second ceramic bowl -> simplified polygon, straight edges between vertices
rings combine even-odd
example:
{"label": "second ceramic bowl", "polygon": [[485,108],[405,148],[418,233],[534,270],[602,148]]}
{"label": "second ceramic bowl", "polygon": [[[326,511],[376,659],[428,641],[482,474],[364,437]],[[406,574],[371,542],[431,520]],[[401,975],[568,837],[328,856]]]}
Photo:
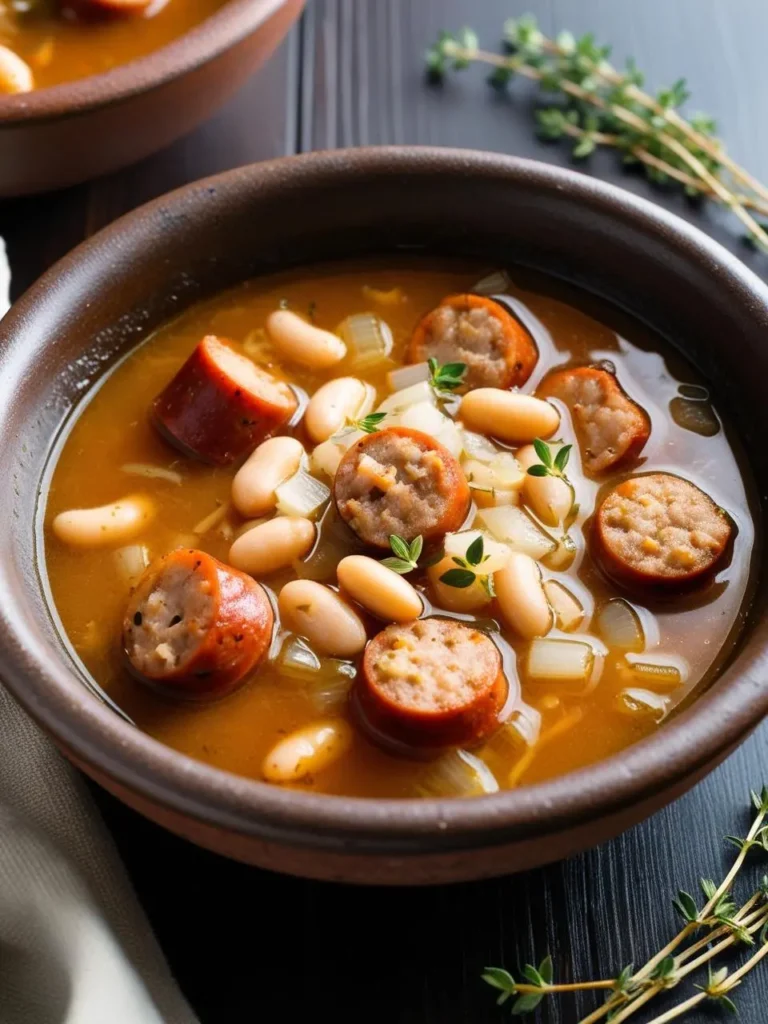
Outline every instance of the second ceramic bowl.
{"label": "second ceramic bowl", "polygon": [[0,97],[0,197],[17,196],[65,187],[120,168],[148,156],[183,135],[214,113],[275,50],[301,11],[305,0],[230,0],[222,8],[191,31],[161,49],[102,74],[24,94]]}

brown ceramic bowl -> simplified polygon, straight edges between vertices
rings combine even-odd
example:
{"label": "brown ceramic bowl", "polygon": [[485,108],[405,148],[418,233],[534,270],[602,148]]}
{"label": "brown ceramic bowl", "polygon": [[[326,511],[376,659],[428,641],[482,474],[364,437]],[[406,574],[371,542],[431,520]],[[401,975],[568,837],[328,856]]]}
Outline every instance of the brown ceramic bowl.
{"label": "brown ceramic bowl", "polygon": [[545,783],[471,800],[378,800],[334,797],[289,791],[225,773],[179,754],[137,731],[88,688],[61,640],[48,607],[39,526],[51,446],[85,386],[178,309],[253,275],[319,260],[398,251],[474,256],[503,266],[516,262],[548,271],[618,303],[668,337],[704,372],[751,454],[759,494],[767,496],[768,289],[735,258],[685,222],[626,192],[572,172],[505,156],[447,150],[406,148],[347,151],[291,158],[245,168],[193,184],[130,214],[82,245],[41,279],[0,323],[0,522],[0,667],[7,686],[73,761],[128,804],[169,828],[203,845],[247,862],[302,875],[359,882],[424,883],[476,878],[525,869],[604,841],[647,816],[691,787],[738,745],[768,711],[768,672],[765,573],[737,654],[708,692],[652,736],[607,761]]}
{"label": "brown ceramic bowl", "polygon": [[232,0],[190,32],[152,53],[102,74],[24,94],[0,96],[0,197],[17,196],[68,186],[117,169],[145,157],[185,134],[212,114],[271,55],[301,11],[305,0]]}

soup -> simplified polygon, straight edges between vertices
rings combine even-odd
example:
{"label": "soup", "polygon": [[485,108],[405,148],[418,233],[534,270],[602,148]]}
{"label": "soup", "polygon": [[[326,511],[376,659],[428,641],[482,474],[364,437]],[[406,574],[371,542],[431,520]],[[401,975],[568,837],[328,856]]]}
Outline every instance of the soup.
{"label": "soup", "polygon": [[142,730],[192,757],[250,778],[325,793],[401,797],[474,795],[547,779],[605,758],[650,734],[712,678],[734,647],[748,601],[753,532],[747,481],[722,423],[695,371],[657,338],[598,302],[517,270],[510,275],[456,263],[374,262],[257,279],[191,308],[123,360],[80,409],[58,451],[44,515],[47,571],[56,612],[77,657],[108,698]]}
{"label": "soup", "polygon": [[184,34],[224,5],[227,0],[60,0],[0,0],[0,92],[17,93],[59,84],[101,73],[158,49]]}

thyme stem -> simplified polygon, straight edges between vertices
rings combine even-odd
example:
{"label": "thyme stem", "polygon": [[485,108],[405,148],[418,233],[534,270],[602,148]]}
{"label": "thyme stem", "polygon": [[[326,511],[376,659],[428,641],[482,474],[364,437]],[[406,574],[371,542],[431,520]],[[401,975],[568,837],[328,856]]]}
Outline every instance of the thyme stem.
{"label": "thyme stem", "polygon": [[665,1024],[683,1015],[710,997],[707,992],[700,992],[683,1002],[678,1004],[659,1016],[653,1018],[648,1024]]}
{"label": "thyme stem", "polygon": [[[732,159],[719,141],[714,141],[697,130],[674,109],[662,106],[655,98],[634,84],[626,86],[626,95],[678,130],[709,155],[726,167],[732,176],[768,203],[768,189]],[[591,73],[605,81],[618,86],[624,84],[624,76],[606,61],[600,63],[590,62]],[[559,56],[566,56],[565,50],[554,41],[545,38],[542,43],[543,49]]]}
{"label": "thyme stem", "polygon": [[749,845],[760,830],[766,817],[766,810],[759,809],[748,834],[746,841],[742,846],[736,859],[723,881],[701,911],[701,917],[706,918],[724,894],[729,892],[737,876],[743,865],[749,850]]}
{"label": "thyme stem", "polygon": [[[629,152],[639,161],[658,170],[689,188],[694,189],[711,198],[716,199],[716,194],[704,183],[639,146],[631,148]],[[563,133],[573,138],[590,138],[597,144],[615,147],[619,145],[619,139],[616,135],[597,131],[591,132],[572,124],[562,124]],[[735,197],[742,206],[752,209],[768,217],[768,203],[752,196],[741,193],[734,193]]]}
{"label": "thyme stem", "polygon": [[768,953],[768,941],[766,941],[739,969],[729,975],[727,979],[718,987],[720,992],[726,992],[735,987],[740,983],[741,978],[754,968]]}
{"label": "thyme stem", "polygon": [[612,990],[616,987],[614,980],[599,980],[595,981],[554,984],[540,986],[531,984],[517,983],[515,987],[516,993],[523,994],[545,994],[582,991],[587,990]]}
{"label": "thyme stem", "polygon": [[[676,971],[676,976],[681,979],[694,971],[724,950],[738,941],[737,937],[731,933],[713,946],[706,949],[704,953],[688,963],[678,971]],[[759,931],[768,920],[768,914],[764,911],[755,923],[746,927],[749,934]],[[707,936],[704,941],[708,943],[712,941],[714,933]]]}
{"label": "thyme stem", "polygon": [[768,216],[768,189],[728,155],[722,142],[714,136],[714,123],[703,115],[695,115],[690,122],[676,109],[688,98],[683,79],[654,96],[642,90],[642,76],[631,61],[623,73],[608,62],[609,48],[597,45],[590,33],[578,39],[564,32],[555,41],[544,36],[530,15],[506,21],[505,41],[514,51],[508,55],[497,54],[478,48],[476,34],[465,28],[456,37],[444,32],[427,56],[430,73],[440,78],[450,66],[460,70],[477,61],[494,67],[491,83],[502,88],[514,74],[538,82],[544,91],[559,92],[570,101],[564,109],[556,106],[536,113],[544,137],[554,139],[566,136],[577,139],[573,152],[575,158],[587,157],[598,145],[611,146],[625,154],[628,162],[641,162],[652,182],[677,181],[691,195],[702,195],[725,205],[742,224],[751,239],[768,253],[768,233],[749,210]]}

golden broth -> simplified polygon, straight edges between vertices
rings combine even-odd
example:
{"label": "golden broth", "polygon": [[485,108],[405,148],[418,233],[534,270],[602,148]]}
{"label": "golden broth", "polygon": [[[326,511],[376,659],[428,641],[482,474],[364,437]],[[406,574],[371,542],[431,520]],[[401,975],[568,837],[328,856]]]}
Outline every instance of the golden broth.
{"label": "golden broth", "polygon": [[64,3],[60,13],[57,4],[34,2],[28,12],[18,14],[10,0],[0,0],[0,42],[26,61],[33,73],[36,89],[76,80],[104,72],[154,51],[186,33],[223,6],[226,0],[161,0],[151,5],[144,14],[130,15],[77,16]]}
{"label": "golden broth", "polygon": [[[231,511],[200,536],[193,529],[229,501],[233,468],[210,468],[184,458],[163,442],[148,423],[148,406],[205,334],[220,334],[287,379],[287,368],[278,366],[258,329],[281,302],[331,331],[348,315],[372,308],[387,321],[395,337],[393,356],[398,363],[417,319],[448,294],[469,290],[483,271],[455,263],[428,269],[416,262],[378,262],[353,268],[320,268],[252,281],[196,306],[162,329],[117,367],[83,407],[61,449],[45,509],[47,569],[55,605],[67,635],[89,673],[140,729],[190,756],[247,777],[260,778],[264,757],[280,737],[321,717],[307,684],[280,675],[273,660],[238,692],[217,703],[198,705],[169,702],[129,678],[121,664],[120,626],[129,591],[111,549],[77,550],[65,546],[49,531],[52,518],[63,509],[100,505],[139,492],[152,496],[160,512],[140,539],[155,557],[181,544],[200,547],[226,562],[232,533],[242,522]],[[694,481],[729,512],[738,530],[732,558],[708,587],[660,601],[629,595],[643,618],[650,655],[687,666],[686,682],[674,689],[659,687],[674,707],[713,674],[731,649],[743,617],[754,537],[744,480],[724,429],[709,437],[681,428],[670,415],[669,404],[679,397],[679,386],[701,383],[694,370],[635,323],[585,297],[515,271],[507,300],[537,341],[541,359],[524,391],[533,391],[544,373],[559,363],[610,360],[630,394],[651,415],[653,431],[637,468],[669,470]],[[552,777],[612,755],[659,727],[653,715],[619,710],[618,693],[628,685],[617,654],[609,651],[595,684],[581,691],[555,683],[534,683],[521,676],[521,696],[513,695],[514,708],[532,707],[541,714],[541,739],[528,749],[522,741],[499,761],[492,744],[486,754],[502,788]],[[428,765],[384,754],[357,732],[350,752],[301,788],[366,796],[415,796]],[[618,593],[592,565],[583,539],[599,486],[582,475],[576,446],[569,469],[581,510],[570,532],[578,547],[577,559],[566,573],[545,571],[545,577],[564,581],[589,610]],[[180,472],[182,484],[127,475],[120,467],[133,463],[150,463]],[[311,394],[323,381],[352,372],[343,364],[319,375],[292,369],[289,379]],[[507,673],[522,675],[514,660],[527,646],[505,630],[493,634],[505,655]],[[371,299],[370,286],[385,291],[400,289],[401,301],[379,306]],[[365,376],[383,398],[389,394],[383,370]],[[285,572],[264,580],[273,593],[296,574]],[[335,585],[334,560],[314,576]],[[572,639],[596,632],[588,614]],[[324,518],[318,550],[331,516]],[[493,604],[481,616],[494,620]]]}

